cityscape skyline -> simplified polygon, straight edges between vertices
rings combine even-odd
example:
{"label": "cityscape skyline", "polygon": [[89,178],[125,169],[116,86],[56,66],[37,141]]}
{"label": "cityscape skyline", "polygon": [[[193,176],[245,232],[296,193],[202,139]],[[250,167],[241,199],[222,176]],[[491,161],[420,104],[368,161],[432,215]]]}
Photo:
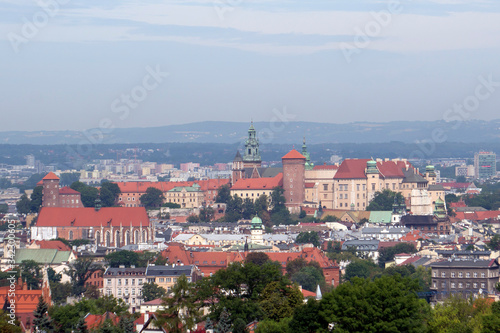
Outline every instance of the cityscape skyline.
{"label": "cityscape skyline", "polygon": [[0,5],[0,51],[4,56],[0,68],[3,74],[0,83],[4,119],[0,131],[83,130],[109,124],[117,128],[161,126],[211,120],[242,121],[269,121],[284,109],[296,121],[346,123],[358,121],[381,122],[396,120],[489,120],[498,118],[500,72],[496,63],[499,55],[500,3],[493,1],[462,1],[454,2],[435,0],[381,2],[369,0],[352,3],[348,1],[300,3],[295,1],[278,1],[250,3],[242,1],[149,1],[138,4],[128,0],[117,5],[92,2],[47,0],[38,4],[28,1],[3,1]]}

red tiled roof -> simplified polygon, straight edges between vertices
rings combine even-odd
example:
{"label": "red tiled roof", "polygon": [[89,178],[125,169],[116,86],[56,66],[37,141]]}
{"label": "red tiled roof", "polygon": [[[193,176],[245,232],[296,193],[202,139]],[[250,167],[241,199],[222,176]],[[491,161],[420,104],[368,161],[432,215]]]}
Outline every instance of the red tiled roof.
{"label": "red tiled roof", "polygon": [[60,178],[52,172],[50,172],[41,180],[60,180]]}
{"label": "red tiled roof", "polygon": [[340,167],[337,165],[317,165],[313,167],[313,170],[336,170]]}
{"label": "red tiled roof", "polygon": [[97,328],[108,319],[110,319],[116,326],[119,322],[119,317],[115,314],[110,312],[106,312],[105,314],[99,315],[88,314],[85,318],[85,322],[87,327],[89,330],[93,330]]}
{"label": "red tiled roof", "polygon": [[400,262],[399,266],[403,266],[408,265],[412,263],[417,261],[423,257],[416,255],[418,256],[414,256],[407,259],[401,263]]}
{"label": "red tiled roof", "polygon": [[162,298],[159,298],[146,302],[141,303],[141,307],[143,305],[161,305],[162,303]]}
{"label": "red tiled roof", "polygon": [[195,183],[199,185],[201,191],[214,190],[219,188],[224,185],[229,184],[230,179],[209,179],[207,180],[192,181],[170,182],[149,182],[145,181],[135,182],[116,182],[120,189],[122,193],[146,193],[147,188],[151,187],[159,189],[163,192],[167,192],[175,187],[180,187],[191,186],[195,184]]}
{"label": "red tiled roof", "polygon": [[68,246],[62,242],[58,240],[38,240],[40,241],[35,241],[35,245],[36,243],[40,248],[41,249],[56,249],[60,251],[71,251],[72,249]]}
{"label": "red tiled roof", "polygon": [[145,227],[149,226],[149,218],[144,207],[110,207],[102,208],[98,211],[93,208],[70,208],[48,207],[43,207],[40,212],[37,222],[37,227],[75,226],[107,226],[109,221],[113,227],[120,226],[121,223],[124,226],[141,226]]}
{"label": "red tiled roof", "polygon": [[59,189],[59,194],[79,194],[81,193],[77,191],[72,189],[69,187],[66,186]]}
{"label": "red tiled roof", "polygon": [[336,175],[335,173],[334,179],[353,179],[366,178],[365,170],[367,165],[367,163],[371,159],[345,159],[341,164],[338,169]]}
{"label": "red tiled roof", "polygon": [[304,297],[304,298],[311,297],[316,297],[317,295],[316,293],[303,289],[301,291]]}
{"label": "red tiled roof", "polygon": [[402,161],[385,161],[381,162],[377,162],[377,166],[381,174],[384,178],[404,178],[404,174],[402,170],[407,168],[406,167],[406,163]]}
{"label": "red tiled roof", "polygon": [[315,184],[314,182],[306,182],[305,184],[305,188],[314,188]]}
{"label": "red tiled roof", "polygon": [[291,150],[291,151],[286,154],[286,155],[281,158],[283,159],[306,159],[303,155],[296,150],[294,149]]}
{"label": "red tiled roof", "polygon": [[474,183],[466,183],[448,182],[442,182],[444,183],[439,183],[446,189],[452,189],[450,188],[459,189],[464,189],[468,187]]}
{"label": "red tiled roof", "polygon": [[268,189],[272,190],[273,188],[278,186],[282,186],[283,174],[279,172],[279,174],[272,178],[256,178],[240,179],[232,186],[231,190],[259,190]]}

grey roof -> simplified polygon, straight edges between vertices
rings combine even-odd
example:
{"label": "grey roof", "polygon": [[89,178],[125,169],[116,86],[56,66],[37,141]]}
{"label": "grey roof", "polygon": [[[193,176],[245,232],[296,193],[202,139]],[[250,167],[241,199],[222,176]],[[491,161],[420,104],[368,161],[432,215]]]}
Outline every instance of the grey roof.
{"label": "grey roof", "polygon": [[146,276],[182,276],[180,275],[190,276],[194,268],[194,265],[169,265],[153,266],[149,265],[146,270]]}
{"label": "grey roof", "polygon": [[457,207],[454,209],[458,212],[469,212],[482,211],[486,211],[488,210],[482,207]]}
{"label": "grey roof", "polygon": [[444,261],[436,262],[430,265],[430,266],[434,268],[435,266],[436,268],[443,267],[452,267],[475,268],[486,268],[490,267],[497,268],[499,263],[495,260],[460,260],[454,259],[456,260],[448,260]]}
{"label": "grey roof", "polygon": [[414,173],[414,171],[410,169],[411,170],[403,170],[404,176],[405,176],[402,182],[403,183],[427,183],[428,181],[423,177],[420,174]]}
{"label": "grey roof", "polygon": [[105,271],[104,275],[107,276],[112,275],[110,276],[114,276],[125,275],[123,276],[132,275],[143,275],[146,271],[146,267],[139,267],[133,268],[129,267],[121,268],[116,268],[110,267]]}
{"label": "grey roof", "polygon": [[424,266],[426,267],[430,265],[430,261],[434,259],[423,257],[411,263],[414,267]]}
{"label": "grey roof", "polygon": [[358,250],[370,251],[374,251],[378,250],[379,242],[378,240],[346,240],[342,245],[342,250],[348,250],[349,247],[354,247]]}
{"label": "grey roof", "polygon": [[423,225],[430,224],[435,224],[436,222],[434,220],[432,215],[405,215],[401,217],[401,223],[405,225],[408,224],[425,224]]}
{"label": "grey roof", "polygon": [[429,191],[443,191],[445,190],[442,184],[435,184],[433,185],[429,185],[428,188]]}
{"label": "grey roof", "polygon": [[437,255],[438,254],[447,255],[482,255],[489,256],[491,253],[491,251],[464,251],[444,250],[436,250]]}
{"label": "grey roof", "polygon": [[[269,168],[263,167],[258,167],[257,170],[261,178],[271,178],[276,176],[280,173],[283,172],[283,169],[278,167],[267,167]],[[245,178],[251,178],[253,173],[254,168],[245,168],[244,170],[245,176]]]}

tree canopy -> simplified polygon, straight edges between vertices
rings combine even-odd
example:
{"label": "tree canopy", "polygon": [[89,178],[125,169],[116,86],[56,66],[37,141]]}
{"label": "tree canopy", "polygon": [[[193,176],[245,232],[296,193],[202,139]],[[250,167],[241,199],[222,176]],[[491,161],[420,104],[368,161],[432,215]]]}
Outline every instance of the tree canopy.
{"label": "tree canopy", "polygon": [[392,191],[388,189],[385,189],[381,192],[376,192],[374,197],[366,209],[368,211],[392,211],[392,206],[396,197],[399,203],[404,200],[404,198],[401,193],[397,192],[397,193]]}

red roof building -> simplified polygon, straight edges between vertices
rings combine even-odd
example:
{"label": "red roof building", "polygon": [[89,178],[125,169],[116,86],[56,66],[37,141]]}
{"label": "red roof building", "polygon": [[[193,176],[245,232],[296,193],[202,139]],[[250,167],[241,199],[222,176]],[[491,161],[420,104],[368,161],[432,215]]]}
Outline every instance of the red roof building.
{"label": "red roof building", "polygon": [[98,208],[74,208],[42,207],[37,222],[36,226],[31,227],[31,235],[33,240],[42,240],[53,239],[60,237],[68,240],[79,239],[94,239],[99,246],[110,246],[119,247],[130,244],[148,243],[152,243],[155,235],[154,230],[154,226],[150,224],[149,218],[144,207],[109,207],[97,209]]}

